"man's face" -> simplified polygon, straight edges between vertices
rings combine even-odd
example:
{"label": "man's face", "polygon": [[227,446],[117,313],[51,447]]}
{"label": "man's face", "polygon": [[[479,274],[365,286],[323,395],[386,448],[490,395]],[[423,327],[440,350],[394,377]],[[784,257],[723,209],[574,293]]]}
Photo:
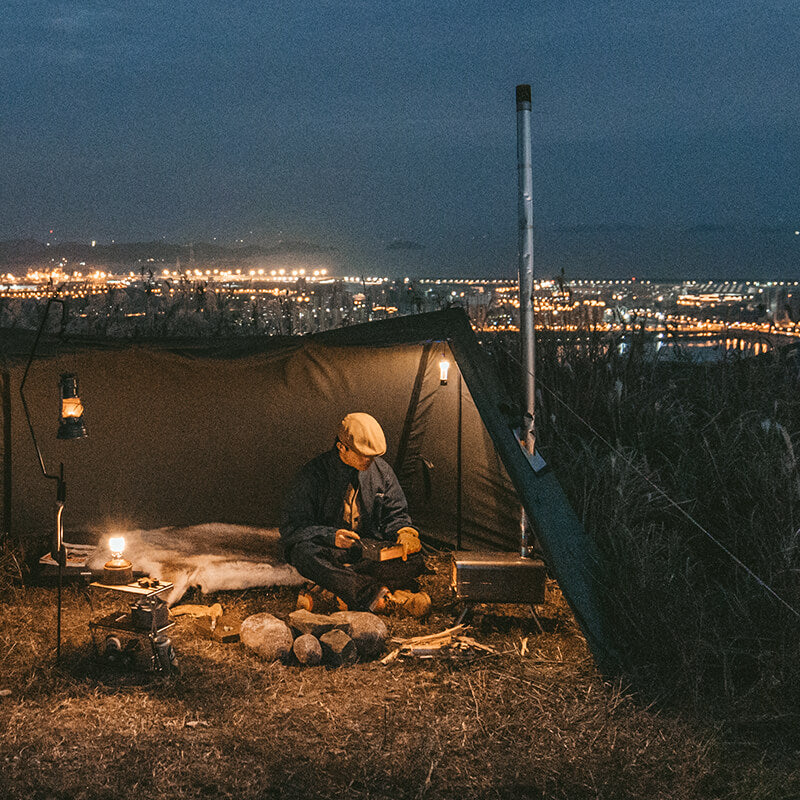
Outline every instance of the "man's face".
{"label": "man's face", "polygon": [[341,460],[347,465],[361,471],[367,470],[374,460],[374,457],[364,456],[349,448],[340,441],[337,441],[337,447]]}

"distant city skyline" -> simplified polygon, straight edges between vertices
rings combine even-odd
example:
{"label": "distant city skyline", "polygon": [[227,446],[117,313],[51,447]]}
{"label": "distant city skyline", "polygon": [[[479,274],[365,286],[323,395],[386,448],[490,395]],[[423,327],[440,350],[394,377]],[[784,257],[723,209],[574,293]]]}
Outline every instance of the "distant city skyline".
{"label": "distant city skyline", "polygon": [[[535,226],[534,269],[536,277],[551,278],[564,274],[567,279],[621,279],[635,277],[657,281],[703,280],[800,280],[800,231],[785,227],[757,227],[695,226],[660,229],[631,226]],[[195,257],[202,263],[212,262],[218,249],[225,248],[228,260],[241,254],[249,259],[260,255],[262,267],[327,268],[336,274],[424,277],[516,278],[517,271],[516,241],[498,247],[491,260],[484,261],[474,256],[463,260],[434,257],[425,247],[401,241],[391,242],[370,252],[328,242],[262,237],[249,233],[239,237],[212,237],[208,240],[159,241],[150,236],[141,243],[95,240],[97,247],[92,249],[90,241],[64,242],[55,230],[43,238],[20,241],[0,241],[0,272],[4,265],[30,266],[53,258],[86,259],[99,263],[106,257],[119,264],[154,257],[172,265],[177,259],[187,268]]]}
{"label": "distant city skyline", "polygon": [[514,85],[529,82],[533,88],[534,201],[537,268],[547,275],[564,269],[576,277],[640,273],[661,278],[721,275],[792,278],[800,275],[800,159],[799,61],[795,52],[800,6],[787,0],[678,3],[648,7],[636,2],[531,2],[391,3],[373,0],[242,3],[61,2],[13,0],[5,4],[0,51],[6,82],[0,97],[1,240],[46,237],[51,228],[60,241],[207,241],[248,237],[268,246],[282,240],[303,241],[342,255],[355,270],[388,263],[409,274],[513,274],[516,267],[516,178]]}
{"label": "distant city skyline", "polygon": [[[35,330],[41,323],[41,307],[56,295],[64,301],[63,314],[49,323],[63,333],[79,336],[134,337],[211,337],[312,334],[350,325],[461,306],[478,332],[519,332],[520,290],[516,279],[428,278],[391,278],[374,274],[343,274],[301,261],[291,264],[277,254],[271,265],[256,248],[244,247],[232,251],[202,245],[188,263],[178,263],[186,248],[154,243],[128,246],[38,248],[39,252],[60,252],[60,259],[42,258],[43,266],[0,273],[0,330]],[[656,348],[677,340],[753,354],[800,339],[800,281],[684,281],[660,282],[638,279],[577,280],[561,277],[534,281],[534,314],[537,329],[580,336],[588,334],[615,335],[645,331]],[[0,244],[0,264],[9,254],[5,244]]]}

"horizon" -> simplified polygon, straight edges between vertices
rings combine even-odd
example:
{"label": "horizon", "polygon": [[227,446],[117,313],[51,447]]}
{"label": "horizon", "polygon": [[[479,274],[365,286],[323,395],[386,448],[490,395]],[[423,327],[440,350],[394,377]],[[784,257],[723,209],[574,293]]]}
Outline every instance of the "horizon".
{"label": "horizon", "polygon": [[[637,279],[658,282],[695,281],[759,281],[800,279],[800,232],[789,227],[704,225],[661,228],[624,225],[540,226],[535,227],[534,270],[537,279],[553,279],[563,274],[566,280]],[[327,268],[338,275],[359,274],[405,277],[477,278],[515,280],[517,276],[516,242],[505,245],[502,260],[445,264],[431,258],[425,247],[392,242],[371,252],[357,251],[335,242],[301,240],[256,240],[213,238],[209,240],[168,241],[163,238],[134,241],[83,241],[60,241],[56,231],[50,237],[0,240],[0,262],[9,265],[25,263],[25,251],[34,250],[30,263],[40,263],[49,253],[80,252],[85,260],[94,249],[100,258],[119,258],[122,263],[134,263],[163,248],[172,251],[168,259],[181,258],[206,258],[263,258],[259,266]],[[127,249],[142,250],[128,261],[114,253]],[[163,254],[158,254],[159,263],[166,263]]]}

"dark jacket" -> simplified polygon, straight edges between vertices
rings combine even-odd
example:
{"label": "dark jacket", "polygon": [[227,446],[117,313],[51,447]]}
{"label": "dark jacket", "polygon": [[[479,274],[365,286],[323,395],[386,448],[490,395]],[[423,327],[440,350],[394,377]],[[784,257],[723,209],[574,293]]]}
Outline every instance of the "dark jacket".
{"label": "dark jacket", "polygon": [[291,558],[291,548],[300,541],[314,541],[319,544],[334,547],[336,529],[347,527],[342,518],[345,491],[349,483],[357,476],[359,487],[359,507],[361,512],[359,535],[363,537],[395,541],[398,529],[412,524],[408,513],[406,498],[391,467],[382,458],[375,458],[367,470],[361,472],[343,463],[335,447],[317,456],[301,468],[286,496],[280,522],[280,532],[287,559]]}

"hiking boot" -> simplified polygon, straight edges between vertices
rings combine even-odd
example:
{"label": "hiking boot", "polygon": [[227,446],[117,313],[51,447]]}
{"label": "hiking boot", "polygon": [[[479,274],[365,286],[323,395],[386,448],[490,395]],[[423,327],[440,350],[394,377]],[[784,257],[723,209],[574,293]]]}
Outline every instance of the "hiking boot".
{"label": "hiking boot", "polygon": [[402,589],[398,589],[388,595],[388,605],[401,614],[405,614],[418,618],[423,618],[430,612],[431,606],[431,598],[426,592],[422,591],[415,592]]}
{"label": "hiking boot", "polygon": [[312,587],[300,590],[297,600],[296,609],[304,609],[310,612],[321,614],[328,614],[335,610],[340,611],[347,611],[348,607],[345,602],[333,593],[314,584]]}
{"label": "hiking boot", "polygon": [[397,589],[391,593],[384,585],[369,606],[369,610],[374,614],[403,614],[420,619],[426,616],[431,609],[431,599],[426,592],[411,592],[407,589]]}
{"label": "hiking boot", "polygon": [[379,592],[368,609],[374,613],[385,614],[392,614],[396,613],[421,618],[425,617],[429,613],[431,606],[431,600],[428,594],[422,591],[414,592],[407,590],[397,590],[390,592],[384,587]]}

